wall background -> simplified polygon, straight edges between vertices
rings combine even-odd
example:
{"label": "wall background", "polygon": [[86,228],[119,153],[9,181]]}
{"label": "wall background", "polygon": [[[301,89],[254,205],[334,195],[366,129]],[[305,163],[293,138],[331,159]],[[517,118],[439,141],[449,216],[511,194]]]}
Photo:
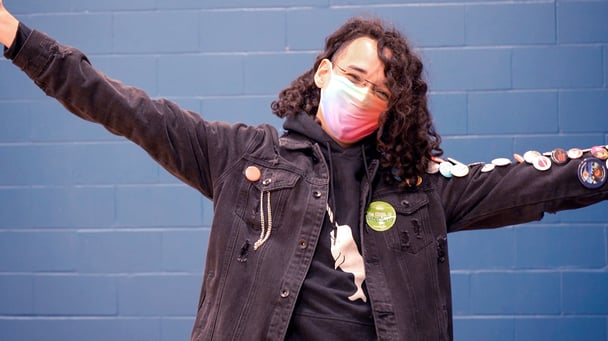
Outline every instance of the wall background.
{"label": "wall background", "polygon": [[[153,96],[168,97],[212,120],[280,123],[268,109],[277,92],[310,66],[325,37],[351,15],[373,13],[395,23],[417,46],[426,64],[431,93],[431,106],[448,155],[463,162],[484,161],[533,149],[540,151],[608,143],[608,1],[489,1],[239,0],[103,0],[5,0],[5,5],[24,22],[86,52],[95,65],[113,77],[146,90]],[[136,147],[96,126],[71,116],[61,106],[48,99],[8,61],[0,59],[0,340],[187,340],[197,303],[212,211],[210,202],[166,173]],[[540,222],[498,230],[457,233],[450,236],[452,264],[456,340],[608,340],[607,202],[589,208],[547,216]]]}

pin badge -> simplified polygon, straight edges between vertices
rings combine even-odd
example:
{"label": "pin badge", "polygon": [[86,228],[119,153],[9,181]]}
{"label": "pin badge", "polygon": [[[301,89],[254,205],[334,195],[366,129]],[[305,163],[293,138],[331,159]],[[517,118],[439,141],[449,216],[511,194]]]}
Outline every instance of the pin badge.
{"label": "pin badge", "polygon": [[245,175],[246,179],[250,181],[250,182],[254,182],[258,181],[261,177],[261,172],[259,168],[255,166],[250,166],[245,169]]}
{"label": "pin badge", "polygon": [[595,146],[591,148],[590,153],[595,157],[601,160],[607,160],[608,158],[608,150],[603,146]]}
{"label": "pin badge", "polygon": [[453,164],[449,162],[445,161],[439,164],[439,171],[443,176],[447,178],[451,178],[452,177],[452,173],[451,171],[453,167]]}
{"label": "pin badge", "polygon": [[555,148],[551,153],[551,160],[555,163],[559,165],[564,164],[568,161],[568,155],[566,151],[564,149],[560,148]]}
{"label": "pin badge", "polygon": [[567,154],[570,159],[577,159],[582,157],[583,153],[583,151],[579,148],[572,148],[567,151]]}
{"label": "pin badge", "polygon": [[489,172],[495,169],[496,165],[492,163],[488,163],[483,165],[480,171],[483,173]]}
{"label": "pin badge", "polygon": [[535,159],[543,155],[541,153],[537,151],[532,150],[530,151],[526,151],[528,152],[524,153],[524,159],[527,163],[532,164],[534,163]]}
{"label": "pin badge", "polygon": [[588,188],[593,189],[601,187],[606,181],[607,176],[607,172],[606,167],[603,161],[597,158],[591,157],[593,158],[587,158],[581,161],[578,168],[578,177],[582,185]]}
{"label": "pin badge", "polygon": [[551,160],[547,157],[543,155],[540,155],[534,159],[533,164],[534,168],[538,170],[543,171],[548,170],[551,166]]}
{"label": "pin badge", "polygon": [[381,201],[375,201],[370,203],[366,211],[366,221],[369,226],[374,230],[380,232],[386,231],[392,227],[395,223],[396,219],[396,212],[393,206],[387,202]]}
{"label": "pin badge", "polygon": [[519,154],[515,153],[514,155],[513,153],[513,158],[519,163],[523,163],[525,160],[523,156]]}
{"label": "pin badge", "polygon": [[512,163],[510,159],[506,158],[497,158],[492,160],[492,164],[493,164],[496,166],[506,166]]}
{"label": "pin badge", "polygon": [[469,174],[469,170],[470,171],[468,166],[454,159],[450,158],[447,159],[453,164],[453,165],[451,169],[451,172],[453,176],[458,177],[463,177]]}

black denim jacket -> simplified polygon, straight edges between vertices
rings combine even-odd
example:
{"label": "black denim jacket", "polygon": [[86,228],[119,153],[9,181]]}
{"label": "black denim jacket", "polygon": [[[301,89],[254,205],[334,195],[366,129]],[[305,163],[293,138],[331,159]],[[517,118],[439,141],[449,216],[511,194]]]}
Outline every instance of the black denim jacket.
{"label": "black denim jacket", "polygon": [[[166,100],[153,100],[142,91],[107,78],[92,67],[85,56],[78,50],[61,45],[40,32],[33,31],[12,61],[28,74],[45,93],[57,99],[69,110],[82,118],[102,124],[112,132],[126,137],[139,145],[171,173],[213,200],[215,206],[202,289],[191,340],[283,340],[301,287],[312,259],[325,214],[329,188],[329,172],[319,147],[304,136],[292,133],[279,138],[275,129],[268,125],[253,127],[240,124],[210,123]],[[578,159],[542,172],[525,163],[499,167],[488,173],[481,172],[481,166],[473,166],[468,177],[448,179],[438,174],[428,174],[416,190],[400,190],[381,181],[362,180],[361,207],[367,207],[368,200],[388,202],[397,212],[396,225],[384,232],[373,231],[365,222],[365,210],[360,211],[360,232],[367,284],[378,340],[452,340],[451,293],[447,241],[447,233],[458,230],[499,227],[541,219],[543,213],[585,206],[608,198],[608,185],[593,190],[582,187],[577,178]],[[269,237],[257,250],[252,246],[261,233],[260,209],[268,209],[266,201],[269,195],[273,222]],[[250,181],[244,173],[248,166],[255,166],[262,172],[258,181]],[[377,179],[378,160],[369,163],[368,175]]]}

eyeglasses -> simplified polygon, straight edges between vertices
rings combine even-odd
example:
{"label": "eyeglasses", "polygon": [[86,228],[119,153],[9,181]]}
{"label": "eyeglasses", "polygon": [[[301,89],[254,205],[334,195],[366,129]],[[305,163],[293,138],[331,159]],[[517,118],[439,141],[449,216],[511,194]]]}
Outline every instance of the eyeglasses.
{"label": "eyeglasses", "polygon": [[368,84],[373,95],[380,100],[386,103],[388,103],[390,99],[390,94],[387,89],[379,88],[379,86],[370,81],[366,79],[360,74],[354,71],[347,70],[336,64],[334,64],[347,79],[353,83],[356,87],[364,88],[368,86]]}

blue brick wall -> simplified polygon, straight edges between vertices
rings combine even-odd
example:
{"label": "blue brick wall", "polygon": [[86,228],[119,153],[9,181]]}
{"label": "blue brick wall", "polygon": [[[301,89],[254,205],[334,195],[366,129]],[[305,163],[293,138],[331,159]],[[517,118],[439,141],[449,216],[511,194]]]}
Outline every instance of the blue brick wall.
{"label": "blue brick wall", "polygon": [[[150,95],[167,97],[209,119],[281,125],[281,121],[270,114],[269,104],[280,90],[310,66],[327,35],[353,14],[377,15],[395,23],[410,39],[424,59],[431,92],[430,103],[447,154],[466,163],[515,153],[608,143],[608,0],[483,1],[479,0],[207,0],[103,0],[5,0],[5,5],[23,21],[85,51],[95,65],[111,76],[146,90]],[[6,60],[0,60],[0,273],[0,340],[187,340],[195,312],[213,208],[209,202],[164,171],[135,146],[93,124],[75,118],[47,97]],[[489,231],[462,232],[450,236],[456,340],[608,340],[608,204],[602,203],[584,209],[547,215],[541,222]]]}

